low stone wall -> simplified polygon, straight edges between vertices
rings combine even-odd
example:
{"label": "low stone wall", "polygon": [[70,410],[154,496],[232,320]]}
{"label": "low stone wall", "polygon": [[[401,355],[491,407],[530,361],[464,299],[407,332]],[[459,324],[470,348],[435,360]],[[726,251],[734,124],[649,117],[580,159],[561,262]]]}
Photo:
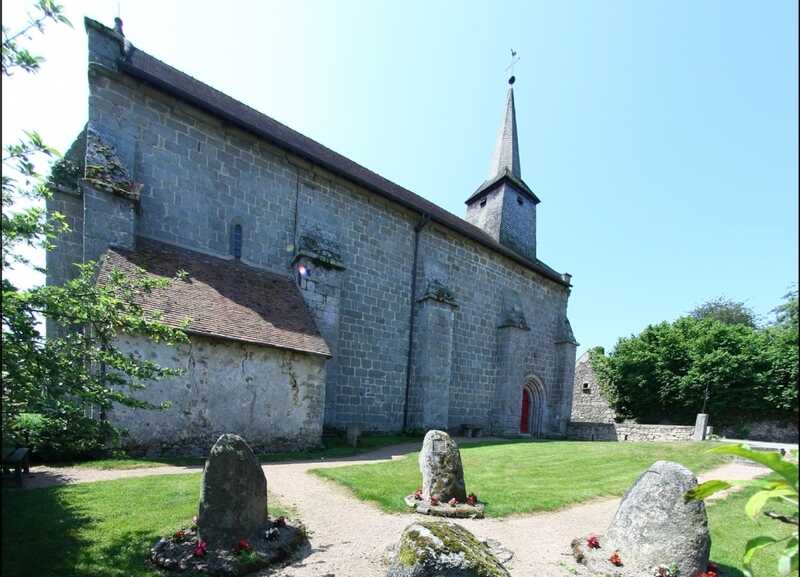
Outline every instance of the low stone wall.
{"label": "low stone wall", "polygon": [[762,421],[758,422],[750,422],[734,425],[724,425],[719,428],[718,435],[728,438],[742,439],[771,442],[793,443],[797,443],[798,437],[798,423],[787,421]]}
{"label": "low stone wall", "polygon": [[575,440],[622,441],[691,441],[693,434],[694,426],[668,425],[654,425],[623,422],[625,423],[569,422],[567,433],[567,438]]}

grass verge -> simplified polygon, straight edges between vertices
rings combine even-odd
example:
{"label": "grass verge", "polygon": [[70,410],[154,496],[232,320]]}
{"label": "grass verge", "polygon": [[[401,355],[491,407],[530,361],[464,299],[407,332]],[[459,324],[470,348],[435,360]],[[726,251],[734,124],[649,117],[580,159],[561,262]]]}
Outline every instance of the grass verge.
{"label": "grass verge", "polygon": [[[481,501],[486,503],[486,515],[492,517],[501,517],[514,514],[553,510],[596,498],[622,495],[645,469],[659,459],[679,462],[696,473],[726,462],[726,456],[706,453],[713,443],[620,443],[555,441],[551,442],[487,442],[460,445],[467,492],[475,492]],[[388,513],[408,511],[402,499],[422,485],[417,460],[418,452],[401,459],[382,463],[329,468],[313,469],[312,473],[346,486],[360,499],[372,502]]]}
{"label": "grass verge", "polygon": [[[744,514],[744,506],[749,498],[758,489],[747,489],[730,495],[725,499],[708,502],[707,509],[712,540],[711,559],[719,564],[728,577],[744,577],[741,560],[747,541],[757,536],[764,535],[779,539],[786,538],[792,531],[791,526],[764,517],[756,523]],[[758,552],[754,558],[753,568],[755,577],[772,577],[777,575],[777,564],[782,545],[770,546]],[[792,511],[791,504],[772,501],[764,509],[789,515]]]}
{"label": "grass verge", "polygon": [[[164,475],[27,490],[3,489],[2,526],[2,575],[21,577],[83,577],[90,575],[97,577],[153,577],[167,574],[145,564],[150,548],[157,539],[189,525],[197,510],[200,491],[200,473],[182,475]],[[270,516],[293,515],[269,497]]]}

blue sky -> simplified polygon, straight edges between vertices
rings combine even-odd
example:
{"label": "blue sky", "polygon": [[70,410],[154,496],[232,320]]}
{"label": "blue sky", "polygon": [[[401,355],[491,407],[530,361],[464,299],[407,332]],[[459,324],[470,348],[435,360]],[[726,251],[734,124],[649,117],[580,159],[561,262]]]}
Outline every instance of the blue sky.
{"label": "blue sky", "polygon": [[[510,47],[519,52],[515,90],[523,177],[539,197],[538,248],[540,258],[555,269],[572,273],[574,288],[568,311],[581,349],[598,344],[611,348],[618,337],[636,333],[650,323],[676,318],[706,300],[720,295],[744,302],[765,317],[798,276],[798,5],[791,1],[479,1],[239,1],[65,0],[65,8],[76,29],[53,28],[31,45],[48,59],[40,75],[3,80],[3,143],[9,142],[24,128],[34,128],[64,151],[86,120],[86,41],[82,20],[85,14],[111,26],[119,8],[128,38],[137,46],[463,217],[464,201],[485,178],[504,103]],[[3,1],[3,25],[20,22],[28,1]],[[34,277],[20,270],[20,282],[33,282]]]}

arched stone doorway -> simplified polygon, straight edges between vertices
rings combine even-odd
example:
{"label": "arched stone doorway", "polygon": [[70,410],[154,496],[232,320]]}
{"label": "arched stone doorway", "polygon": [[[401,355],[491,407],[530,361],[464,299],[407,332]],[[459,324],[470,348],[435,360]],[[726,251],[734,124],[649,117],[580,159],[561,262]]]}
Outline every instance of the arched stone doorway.
{"label": "arched stone doorway", "polygon": [[535,438],[540,438],[542,434],[544,417],[545,403],[544,387],[539,379],[534,376],[529,376],[525,384],[522,388],[520,414],[520,433],[529,435]]}

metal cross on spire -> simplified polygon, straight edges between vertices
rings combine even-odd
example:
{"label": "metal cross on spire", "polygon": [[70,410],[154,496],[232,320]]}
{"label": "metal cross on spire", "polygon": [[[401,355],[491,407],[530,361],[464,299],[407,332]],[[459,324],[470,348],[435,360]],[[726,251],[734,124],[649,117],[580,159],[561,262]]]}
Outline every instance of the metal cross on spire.
{"label": "metal cross on spire", "polygon": [[511,85],[513,85],[515,81],[514,71],[514,67],[517,62],[519,62],[520,58],[517,53],[513,48],[510,50],[511,54],[511,61],[509,65],[505,70],[510,72],[510,76],[508,82]]}

